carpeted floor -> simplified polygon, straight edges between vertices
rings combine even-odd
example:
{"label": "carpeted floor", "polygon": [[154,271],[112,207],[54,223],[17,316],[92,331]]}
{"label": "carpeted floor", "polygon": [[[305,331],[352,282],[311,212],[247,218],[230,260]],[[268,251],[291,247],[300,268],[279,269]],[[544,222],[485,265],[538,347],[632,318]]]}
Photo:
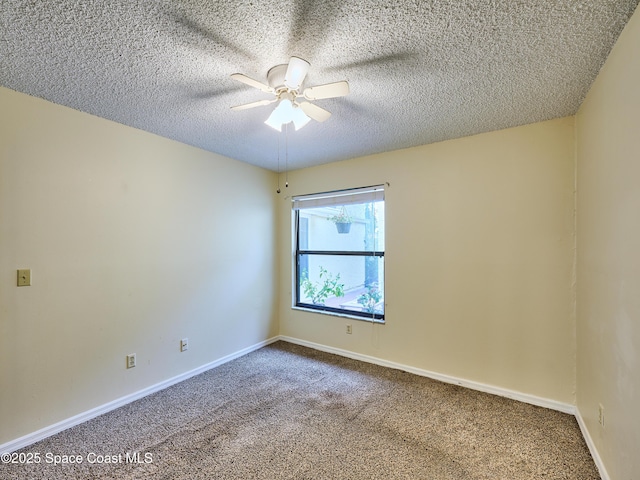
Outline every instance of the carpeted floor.
{"label": "carpeted floor", "polygon": [[[283,342],[278,342],[21,450],[21,454],[40,455],[40,463],[25,466],[0,464],[1,479],[289,479],[364,479],[497,480],[566,479],[587,480],[600,478],[573,416],[390,369],[340,357]],[[54,465],[55,455],[78,455],[83,463]]]}

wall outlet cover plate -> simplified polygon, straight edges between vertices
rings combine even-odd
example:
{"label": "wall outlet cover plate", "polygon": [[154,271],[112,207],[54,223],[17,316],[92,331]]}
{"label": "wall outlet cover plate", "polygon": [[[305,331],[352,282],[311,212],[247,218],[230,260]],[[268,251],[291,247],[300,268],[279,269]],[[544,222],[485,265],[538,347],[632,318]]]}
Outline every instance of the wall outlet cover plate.
{"label": "wall outlet cover plate", "polygon": [[31,270],[29,269],[20,269],[18,270],[17,271],[17,286],[30,286],[31,284]]}

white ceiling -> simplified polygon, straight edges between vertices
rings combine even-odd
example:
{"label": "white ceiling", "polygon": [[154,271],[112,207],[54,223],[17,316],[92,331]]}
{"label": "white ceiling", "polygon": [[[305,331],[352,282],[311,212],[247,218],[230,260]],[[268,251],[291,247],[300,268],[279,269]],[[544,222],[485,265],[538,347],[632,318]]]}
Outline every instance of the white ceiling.
{"label": "white ceiling", "polygon": [[263,123],[276,104],[243,111],[229,111],[231,106],[270,97],[229,77],[237,71],[266,83],[266,71],[296,55],[312,63],[304,87],[347,79],[352,90],[348,97],[315,101],[334,115],[325,123],[312,122],[303,129],[288,134],[288,168],[293,169],[495,130],[574,114],[621,31],[638,4],[638,0],[463,0],[357,1],[262,0],[3,0],[0,4],[0,85],[272,170],[278,169],[278,134]]}

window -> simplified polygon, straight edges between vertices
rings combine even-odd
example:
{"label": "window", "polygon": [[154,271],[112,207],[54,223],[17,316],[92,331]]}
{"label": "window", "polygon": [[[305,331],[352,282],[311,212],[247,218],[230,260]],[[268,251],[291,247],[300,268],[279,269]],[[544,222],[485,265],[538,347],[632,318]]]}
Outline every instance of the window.
{"label": "window", "polygon": [[346,314],[375,321],[384,322],[384,187],[378,186],[296,197],[292,198],[295,215],[295,306],[331,313]]}

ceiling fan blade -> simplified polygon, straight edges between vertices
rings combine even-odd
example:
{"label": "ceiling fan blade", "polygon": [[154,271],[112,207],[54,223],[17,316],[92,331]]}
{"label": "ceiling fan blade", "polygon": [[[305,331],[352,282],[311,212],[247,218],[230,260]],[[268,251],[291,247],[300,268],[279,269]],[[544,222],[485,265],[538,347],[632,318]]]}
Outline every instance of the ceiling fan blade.
{"label": "ceiling fan blade", "polygon": [[349,85],[347,81],[342,81],[318,86],[306,88],[303,93],[304,97],[309,100],[314,100],[338,97],[347,95],[349,92]]}
{"label": "ceiling fan blade", "polygon": [[273,89],[267,85],[253,79],[243,74],[239,73],[235,73],[231,75],[231,78],[250,86],[261,90],[266,93],[273,93]]}
{"label": "ceiling fan blade", "polygon": [[330,112],[318,106],[308,102],[302,102],[298,105],[306,115],[311,118],[319,122],[323,122],[327,120],[331,116]]}
{"label": "ceiling fan blade", "polygon": [[275,99],[267,100],[262,100],[245,104],[234,106],[231,107],[231,110],[235,110],[235,111],[248,109],[256,107],[263,106],[270,104],[277,101],[276,97]]}
{"label": "ceiling fan blade", "polygon": [[297,90],[301,85],[310,67],[310,63],[305,60],[298,57],[292,56],[290,59],[285,76],[284,85],[292,89]]}

